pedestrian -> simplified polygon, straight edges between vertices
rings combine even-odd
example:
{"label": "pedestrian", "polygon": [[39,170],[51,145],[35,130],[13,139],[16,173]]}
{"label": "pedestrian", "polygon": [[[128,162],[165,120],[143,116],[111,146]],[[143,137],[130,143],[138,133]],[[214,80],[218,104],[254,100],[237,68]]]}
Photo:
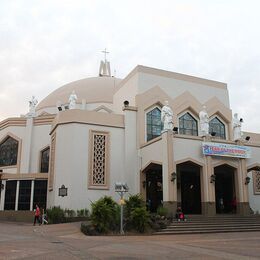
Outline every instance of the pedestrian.
{"label": "pedestrian", "polygon": [[40,226],[41,224],[40,218],[41,214],[40,209],[38,205],[36,203],[36,208],[34,212],[34,226],[36,223],[36,219],[39,224]]}

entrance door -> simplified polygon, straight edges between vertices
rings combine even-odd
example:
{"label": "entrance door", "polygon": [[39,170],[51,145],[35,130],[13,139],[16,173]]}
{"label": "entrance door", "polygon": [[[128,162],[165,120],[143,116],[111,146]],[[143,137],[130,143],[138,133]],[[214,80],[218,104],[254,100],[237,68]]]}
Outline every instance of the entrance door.
{"label": "entrance door", "polygon": [[148,209],[152,212],[156,212],[157,208],[162,205],[163,197],[162,177],[162,167],[159,165],[153,168],[148,170],[146,173],[146,200]]}
{"label": "entrance door", "polygon": [[179,172],[180,180],[180,185],[178,185],[181,189],[180,193],[181,197],[181,206],[184,213],[189,214],[201,214],[201,195],[200,174],[200,166],[198,166],[192,163],[186,163],[182,164],[177,167],[177,171]]}
{"label": "entrance door", "polygon": [[236,206],[234,203],[235,199],[234,170],[234,169],[230,167],[225,165],[226,166],[220,166],[215,168],[215,172],[214,172],[216,176],[215,185],[215,193],[216,209],[216,213],[220,214],[227,213],[235,213],[236,211]]}

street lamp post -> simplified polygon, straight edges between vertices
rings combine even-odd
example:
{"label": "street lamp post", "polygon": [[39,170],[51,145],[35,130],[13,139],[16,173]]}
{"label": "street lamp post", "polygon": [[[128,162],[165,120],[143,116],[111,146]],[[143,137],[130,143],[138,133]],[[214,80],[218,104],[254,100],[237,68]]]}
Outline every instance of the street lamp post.
{"label": "street lamp post", "polygon": [[119,192],[120,198],[120,234],[122,235],[124,234],[123,225],[123,214],[124,198],[124,194],[129,191],[129,189],[126,183],[116,182],[115,185],[115,190],[118,194]]}

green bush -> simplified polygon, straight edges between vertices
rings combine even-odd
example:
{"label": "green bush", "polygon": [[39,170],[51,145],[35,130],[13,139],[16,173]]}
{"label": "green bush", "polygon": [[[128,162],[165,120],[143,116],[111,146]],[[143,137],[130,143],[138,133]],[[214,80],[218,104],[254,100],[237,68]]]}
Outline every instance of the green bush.
{"label": "green bush", "polygon": [[65,217],[67,217],[72,218],[76,216],[76,212],[74,210],[66,209],[64,211]]}
{"label": "green bush", "polygon": [[139,232],[143,233],[145,230],[148,224],[149,220],[149,214],[146,209],[145,207],[137,207],[131,211],[130,217],[131,225]]}
{"label": "green bush", "polygon": [[79,209],[81,210],[77,210],[77,217],[89,217],[89,210],[87,209]]}
{"label": "green bush", "polygon": [[119,226],[119,219],[120,215],[119,212],[119,208],[118,204],[110,197],[106,196],[91,204],[92,209],[91,218],[92,223],[98,232],[102,233],[106,233],[110,231],[115,231]]}
{"label": "green bush", "polygon": [[168,213],[168,209],[162,206],[159,206],[157,209],[157,214],[164,217],[167,217]]}
{"label": "green bush", "polygon": [[86,235],[97,235],[97,232],[91,222],[88,221],[86,222],[81,223],[81,232]]}
{"label": "green bush", "polygon": [[144,207],[145,205],[145,203],[141,196],[138,194],[134,195],[129,196],[128,200],[125,201],[126,205],[125,203],[125,211],[126,215],[130,216],[131,212],[136,208]]}
{"label": "green bush", "polygon": [[57,207],[55,206],[50,209],[47,209],[47,214],[49,222],[50,223],[54,224],[61,223],[65,222],[65,215],[64,210],[60,208],[60,206]]}

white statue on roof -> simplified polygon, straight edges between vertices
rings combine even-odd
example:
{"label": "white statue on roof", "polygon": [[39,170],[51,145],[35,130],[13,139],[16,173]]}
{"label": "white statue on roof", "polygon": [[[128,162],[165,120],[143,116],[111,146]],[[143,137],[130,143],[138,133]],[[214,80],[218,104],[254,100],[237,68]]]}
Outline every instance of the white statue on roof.
{"label": "white statue on roof", "polygon": [[238,114],[236,113],[235,112],[233,119],[233,137],[234,141],[240,140],[242,137],[241,127],[242,125],[243,120],[238,118]]}
{"label": "white statue on roof", "polygon": [[29,115],[35,115],[35,110],[37,103],[38,105],[38,100],[34,97],[36,96],[32,96],[31,100],[29,102]]}
{"label": "white statue on roof", "polygon": [[200,123],[201,135],[203,136],[207,136],[209,133],[209,118],[208,114],[206,110],[206,106],[203,106],[203,110],[199,112]]}
{"label": "white statue on roof", "polygon": [[173,112],[169,105],[169,102],[167,101],[165,101],[165,104],[162,109],[161,114],[161,120],[163,123],[163,130],[173,130]]}
{"label": "white statue on roof", "polygon": [[76,109],[76,106],[77,96],[74,90],[73,90],[69,98],[69,109]]}

